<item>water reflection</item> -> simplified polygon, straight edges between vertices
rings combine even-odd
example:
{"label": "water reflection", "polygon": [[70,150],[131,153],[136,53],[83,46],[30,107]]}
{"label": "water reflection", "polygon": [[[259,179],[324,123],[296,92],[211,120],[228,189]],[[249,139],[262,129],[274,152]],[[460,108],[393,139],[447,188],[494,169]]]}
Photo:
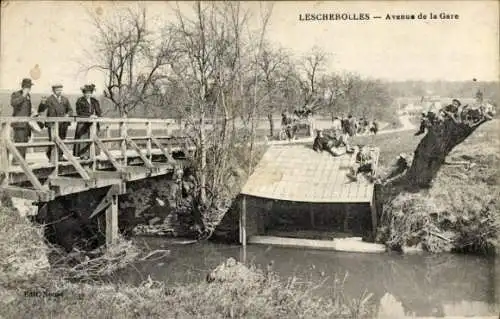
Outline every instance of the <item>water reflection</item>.
{"label": "water reflection", "polygon": [[[335,278],[347,277],[344,288],[344,292],[348,298],[358,298],[363,291],[373,293],[372,300],[382,312],[394,307],[405,315],[426,316],[484,316],[498,314],[498,309],[494,305],[499,302],[500,272],[499,261],[495,264],[494,260],[476,256],[454,255],[410,255],[388,254],[361,254],[286,248],[256,245],[252,245],[245,247],[205,243],[192,245],[167,247],[173,252],[165,260],[139,263],[133,268],[118,274],[120,280],[136,284],[140,282],[150,275],[152,279],[165,281],[173,285],[203,280],[209,271],[228,258],[232,257],[265,268],[272,262],[274,270],[285,280],[294,275],[302,282],[325,283],[313,292],[324,297],[330,295],[335,283]],[[159,238],[144,239],[149,247],[153,249],[166,247]]]}

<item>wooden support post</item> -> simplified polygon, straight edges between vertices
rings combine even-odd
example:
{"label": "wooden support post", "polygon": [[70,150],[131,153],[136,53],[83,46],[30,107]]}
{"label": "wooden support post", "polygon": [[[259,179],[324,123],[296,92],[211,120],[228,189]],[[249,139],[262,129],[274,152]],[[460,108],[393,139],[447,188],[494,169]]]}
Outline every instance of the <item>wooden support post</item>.
{"label": "wooden support post", "polygon": [[126,142],[127,136],[127,126],[126,122],[120,122],[120,137],[122,138],[121,145],[121,151],[122,155],[123,167],[125,167],[128,165],[127,154],[127,140]]}
{"label": "wooden support post", "polygon": [[111,204],[106,210],[106,243],[107,247],[109,247],[116,243],[118,238],[118,195],[113,195],[112,198]]}
{"label": "wooden support post", "polygon": [[90,138],[92,141],[90,145],[90,158],[92,162],[92,172],[96,172],[97,162],[96,155],[97,157],[96,150],[96,145],[95,140],[97,137],[97,124],[96,122],[92,122],[90,128]]}
{"label": "wooden support post", "polygon": [[[55,142],[50,155],[51,156],[50,160],[54,166],[54,170],[51,175],[52,176],[58,176],[59,170],[59,154],[58,147],[56,147]],[[59,122],[54,122],[51,127],[48,128],[51,130],[52,141],[50,142],[54,142],[54,138],[59,136]]]}
{"label": "wooden support post", "polygon": [[312,204],[307,205],[309,206],[310,219],[311,227],[314,228],[315,228],[315,215],[314,208]]}
{"label": "wooden support post", "polygon": [[0,186],[4,187],[9,184],[9,168],[10,164],[9,157],[9,153],[7,147],[7,143],[10,139],[10,125],[6,122],[1,123],[0,150],[0,172],[2,175],[0,178]]}
{"label": "wooden support post", "polygon": [[247,240],[246,229],[246,197],[244,194],[242,197],[241,204],[240,215],[239,224],[240,242],[245,248]]}
{"label": "wooden support post", "polygon": [[151,162],[152,160],[152,139],[151,141],[152,135],[152,124],[149,120],[146,125],[147,132],[146,133],[147,138],[148,138],[146,142],[147,153],[147,157]]}
{"label": "wooden support post", "polygon": [[244,264],[246,264],[247,259],[247,255],[246,246],[245,247],[241,247],[240,250],[240,259],[239,261]]}
{"label": "wooden support post", "polygon": [[373,194],[370,203],[371,214],[372,220],[372,227],[373,237],[373,241],[375,241],[377,232],[377,226],[378,228],[377,221],[377,207],[375,201],[375,194]]}

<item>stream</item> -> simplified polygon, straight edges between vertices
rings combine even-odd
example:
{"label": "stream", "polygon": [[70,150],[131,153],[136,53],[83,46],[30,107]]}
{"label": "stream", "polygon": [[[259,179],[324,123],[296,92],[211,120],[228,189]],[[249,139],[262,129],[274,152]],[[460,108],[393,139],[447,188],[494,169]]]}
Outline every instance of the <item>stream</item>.
{"label": "stream", "polygon": [[364,291],[373,294],[371,301],[379,305],[383,296],[389,293],[399,303],[405,314],[412,314],[418,317],[471,316],[498,316],[500,300],[500,259],[469,255],[442,254],[438,255],[423,254],[405,255],[395,253],[373,254],[350,253],[294,248],[284,248],[262,245],[250,245],[245,248],[235,245],[219,244],[207,242],[184,245],[167,244],[165,239],[154,237],[139,237],[134,239],[138,245],[151,249],[169,249],[172,253],[160,260],[139,262],[115,274],[111,281],[119,281],[137,285],[149,276],[154,280],[163,281],[173,286],[202,281],[211,270],[230,257],[264,269],[271,263],[273,270],[285,281],[294,276],[299,282],[324,283],[312,292],[318,296],[326,298],[330,295],[337,279],[337,285],[345,279],[344,294],[348,299],[359,298]]}

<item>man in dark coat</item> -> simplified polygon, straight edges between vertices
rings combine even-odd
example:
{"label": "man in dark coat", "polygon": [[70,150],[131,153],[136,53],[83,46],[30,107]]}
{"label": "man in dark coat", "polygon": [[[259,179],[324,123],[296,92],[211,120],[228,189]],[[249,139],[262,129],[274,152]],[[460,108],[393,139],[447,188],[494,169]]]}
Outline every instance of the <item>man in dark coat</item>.
{"label": "man in dark coat", "polygon": [[[53,94],[47,98],[43,98],[38,108],[38,113],[47,112],[47,117],[68,117],[73,115],[73,111],[69,101],[66,97],[62,96],[63,85],[58,84],[52,86]],[[58,136],[63,140],[66,139],[68,128],[71,122],[59,122],[59,132]],[[53,123],[47,123],[49,139],[52,141],[52,130],[55,124]],[[52,146],[49,146],[46,153],[50,160],[52,151]],[[59,159],[62,159],[62,152],[59,148]]]}
{"label": "man in dark coat", "polygon": [[[102,115],[99,101],[91,96],[95,89],[95,85],[91,84],[92,85],[86,85],[80,89],[84,95],[77,100],[76,105],[76,111],[77,117],[84,117],[88,118],[101,117]],[[75,135],[75,140],[80,139],[90,139],[90,131],[91,123],[86,122],[82,122],[77,124]],[[88,159],[89,157],[90,143],[79,143],[74,145],[74,156],[79,157],[83,159]],[[97,122],[97,124],[97,130],[99,127]]]}
{"label": "man in dark coat", "polygon": [[[13,112],[12,116],[25,117],[30,117],[32,112],[32,108],[30,92],[33,84],[31,79],[26,78],[22,80],[21,87],[22,89],[18,91],[12,93],[11,98],[11,105],[13,108]],[[24,143],[28,142],[31,135],[31,129],[29,123],[12,123],[13,133],[13,138],[14,142]],[[24,159],[26,159],[26,148],[23,147],[18,149]],[[16,164],[16,159],[14,159],[12,164]]]}
{"label": "man in dark coat", "polygon": [[317,152],[321,152],[326,151],[333,156],[337,156],[332,152],[330,142],[329,144],[329,139],[324,136],[323,135],[321,130],[317,130],[317,135],[314,140],[313,145],[313,150]]}
{"label": "man in dark coat", "polygon": [[355,118],[350,114],[349,113],[347,120],[347,133],[352,137],[356,135],[357,129],[357,122]]}

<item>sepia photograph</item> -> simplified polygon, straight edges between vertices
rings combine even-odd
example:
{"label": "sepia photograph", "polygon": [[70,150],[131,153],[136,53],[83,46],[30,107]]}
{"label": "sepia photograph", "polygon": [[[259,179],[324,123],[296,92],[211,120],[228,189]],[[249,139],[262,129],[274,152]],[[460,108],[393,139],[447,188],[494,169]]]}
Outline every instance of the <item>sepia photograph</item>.
{"label": "sepia photograph", "polygon": [[0,0],[0,319],[31,318],[278,318],[407,319],[411,318],[500,319],[500,124],[498,110],[500,102],[500,2],[492,0],[471,1],[352,1],[58,1]]}

